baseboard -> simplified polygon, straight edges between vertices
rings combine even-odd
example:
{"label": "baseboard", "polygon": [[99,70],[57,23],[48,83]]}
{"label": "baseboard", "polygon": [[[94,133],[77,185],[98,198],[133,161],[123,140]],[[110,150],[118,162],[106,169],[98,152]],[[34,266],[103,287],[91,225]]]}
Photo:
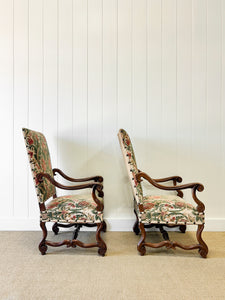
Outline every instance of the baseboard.
{"label": "baseboard", "polygon": [[[39,224],[39,220],[37,219],[13,219],[1,218],[0,221],[0,231],[39,231],[40,229]],[[106,218],[107,228],[108,231],[132,231],[132,228],[135,221],[135,219],[131,218],[128,219]],[[225,218],[208,218],[210,219],[206,219],[205,231],[225,231]],[[188,226],[187,230],[190,231],[195,231],[195,226]],[[93,228],[83,228],[82,230],[86,231],[87,230],[96,230]],[[47,228],[50,229],[52,225],[52,223],[47,223]]]}

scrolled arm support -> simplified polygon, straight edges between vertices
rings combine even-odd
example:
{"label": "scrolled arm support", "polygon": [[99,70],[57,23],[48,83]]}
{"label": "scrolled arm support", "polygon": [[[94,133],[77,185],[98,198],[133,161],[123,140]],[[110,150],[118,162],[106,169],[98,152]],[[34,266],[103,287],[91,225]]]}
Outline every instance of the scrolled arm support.
{"label": "scrolled arm support", "polygon": [[198,212],[204,212],[205,208],[205,205],[198,199],[196,195],[196,191],[201,192],[204,190],[204,186],[200,184],[199,185],[195,185],[192,189],[192,196],[194,200],[197,204],[197,208]]}
{"label": "scrolled arm support", "polygon": [[77,179],[67,176],[64,172],[57,168],[54,168],[53,170],[53,174],[55,177],[56,173],[58,173],[64,178],[69,181],[74,182],[83,182],[92,180],[96,182],[101,182],[99,183],[103,182],[103,177],[101,176],[95,176],[84,178],[79,178]]}
{"label": "scrolled arm support", "polygon": [[98,196],[102,198],[103,198],[104,194],[102,190],[103,190],[103,186],[100,184],[96,184],[93,186],[92,193],[92,197],[95,202],[97,205],[96,210],[99,211],[103,211],[104,207],[103,201],[102,203],[96,196],[96,192],[98,192]]}
{"label": "scrolled arm support", "polygon": [[198,199],[196,195],[196,191],[201,192],[204,190],[204,186],[202,184],[198,183],[192,183],[175,186],[166,186],[159,184],[153,179],[145,173],[143,172],[139,172],[141,173],[136,174],[136,179],[139,183],[141,181],[141,177],[142,178],[146,179],[149,183],[158,188],[164,190],[174,191],[178,191],[191,188],[192,190],[192,196],[197,205],[197,208],[198,212],[203,212],[205,208],[204,204]]}

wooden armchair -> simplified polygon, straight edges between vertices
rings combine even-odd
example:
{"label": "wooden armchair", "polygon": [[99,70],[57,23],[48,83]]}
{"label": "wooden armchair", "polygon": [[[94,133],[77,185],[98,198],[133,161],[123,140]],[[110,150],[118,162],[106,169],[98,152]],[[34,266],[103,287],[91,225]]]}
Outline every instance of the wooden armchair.
{"label": "wooden armchair", "polygon": [[[72,178],[66,175],[60,169],[52,169],[49,151],[46,140],[43,134],[38,132],[23,128],[23,133],[34,182],[40,209],[40,226],[43,232],[43,238],[39,245],[39,250],[43,256],[46,252],[48,246],[58,247],[64,245],[75,248],[77,246],[85,248],[98,247],[98,253],[103,256],[105,255],[107,249],[106,245],[99,235],[101,231],[106,231],[106,224],[103,218],[103,211],[104,207],[103,200],[103,178],[99,176],[77,179]],[[59,227],[70,227],[75,226],[72,240],[64,240],[58,243],[46,240],[47,236],[46,222],[54,222],[52,229],[56,235],[59,231]],[[77,239],[79,231],[82,226],[92,227],[97,225],[96,238],[96,243],[91,243],[87,244],[83,243]],[[92,189],[92,191],[87,194],[81,194],[57,197],[56,192],[56,187],[66,190],[71,190]],[[83,184],[66,186],[55,181],[54,176],[56,173],[60,174],[62,177],[71,182],[78,182]]]}
{"label": "wooden armchair", "polygon": [[[186,250],[198,249],[200,254],[204,258],[206,258],[208,252],[208,248],[201,236],[204,226],[205,217],[204,213],[205,207],[203,203],[197,198],[196,193],[204,190],[203,184],[197,183],[193,183],[181,185],[176,184],[182,182],[182,178],[179,176],[175,176],[159,179],[153,179],[148,175],[138,169],[131,141],[126,131],[120,128],[118,135],[121,147],[131,184],[134,197],[134,210],[136,217],[136,221],[132,230],[138,235],[141,230],[141,238],[137,246],[137,248],[141,255],[145,254],[146,250],[145,246],[156,248],[165,246],[168,248],[174,248],[179,247]],[[180,231],[184,233],[186,229],[186,225],[198,225],[197,236],[198,244],[190,245],[184,245],[180,243],[170,241],[168,234],[164,229],[163,226],[172,227],[179,226]],[[144,196],[143,193],[141,184],[142,178],[146,180],[155,187],[163,190],[176,191],[178,195],[160,195],[162,196],[150,195]],[[159,227],[165,241],[157,243],[149,243],[145,242],[146,234],[145,229],[153,226]],[[182,190],[191,189],[193,199],[197,205],[196,209],[192,204],[184,202]],[[166,186],[159,184],[170,180],[173,182],[173,186]]]}

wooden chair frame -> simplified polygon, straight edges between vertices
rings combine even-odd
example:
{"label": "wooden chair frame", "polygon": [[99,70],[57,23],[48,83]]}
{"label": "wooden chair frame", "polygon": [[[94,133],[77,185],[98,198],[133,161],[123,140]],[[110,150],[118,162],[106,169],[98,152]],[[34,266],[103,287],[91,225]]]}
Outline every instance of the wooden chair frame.
{"label": "wooden chair frame", "polygon": [[[160,224],[146,224],[139,222],[138,217],[136,212],[135,212],[137,220],[134,225],[133,229],[136,234],[139,233],[139,228],[141,232],[141,238],[137,246],[137,248],[141,255],[143,255],[147,252],[145,246],[155,248],[159,248],[164,246],[169,249],[171,248],[174,249],[177,247],[181,248],[185,250],[189,250],[198,249],[200,254],[204,258],[206,258],[208,253],[208,248],[206,244],[203,240],[201,236],[202,232],[204,228],[204,224],[198,225],[196,236],[199,243],[192,245],[186,245],[176,242],[170,241],[167,233],[163,228],[163,226],[174,227],[174,225]],[[197,205],[197,211],[200,213],[204,213],[205,207],[203,203],[197,198],[196,191],[201,192],[204,190],[204,186],[199,183],[192,183],[181,185],[175,184],[178,182],[182,182],[182,178],[179,176],[173,176],[165,178],[157,179],[153,179],[145,173],[140,171],[136,176],[136,179],[139,183],[143,178],[151,184],[157,188],[164,190],[173,191],[177,191],[177,196],[183,197],[182,190],[187,189],[191,189],[193,199]],[[146,234],[145,228],[153,226],[158,226],[165,240],[161,242],[157,243],[149,243],[145,242]],[[166,182],[172,180],[175,186],[165,186],[158,183]],[[138,207],[140,212],[144,212],[143,204],[139,204]],[[181,232],[185,232],[187,226],[183,225],[180,225]]]}
{"label": "wooden chair frame", "polygon": [[[65,240],[57,243],[46,240],[47,236],[47,230],[45,222],[40,221],[40,226],[43,232],[43,237],[39,245],[39,249],[42,255],[46,254],[47,246],[58,247],[64,245],[75,248],[77,246],[84,248],[99,247],[98,252],[101,256],[105,255],[107,248],[106,244],[102,239],[100,235],[101,231],[106,232],[106,225],[105,221],[98,223],[80,223],[62,224],[55,222],[52,229],[55,234],[58,234],[60,226],[66,228],[74,226],[76,228],[73,234],[73,240]],[[57,173],[67,180],[71,182],[85,182],[93,180],[93,181],[84,184],[69,186],[62,185],[47,173],[39,173],[37,176],[37,181],[42,182],[44,177],[54,185],[54,186],[64,190],[77,190],[89,188],[92,188],[92,197],[97,205],[96,210],[99,211],[103,211],[104,207],[103,203],[95,196],[97,192],[99,197],[104,197],[102,181],[103,183],[103,177],[99,176],[95,176],[91,177],[75,179],[70,177],[66,175],[59,169],[55,168],[53,171],[54,177]],[[82,226],[92,227],[97,225],[96,238],[96,243],[90,243],[86,244],[78,240],[77,238],[79,231]],[[39,203],[40,211],[45,213],[46,209],[45,203]],[[53,198],[57,197],[56,193]]]}
{"label": "wooden chair frame", "polygon": [[[179,185],[177,184],[182,182],[182,178],[179,176],[172,176],[164,178],[156,179],[151,178],[150,176],[138,169],[134,151],[129,135],[124,129],[119,129],[118,136],[124,160],[130,181],[134,198],[134,210],[136,217],[136,219],[133,230],[137,236],[141,231],[141,238],[137,246],[138,250],[142,256],[147,252],[145,246],[155,248],[159,248],[164,246],[175,249],[176,246],[186,250],[198,249],[201,256],[205,258],[208,252],[208,247],[202,239],[201,235],[204,228],[204,212],[205,208],[204,204],[200,201],[196,195],[196,191],[200,192],[204,190],[204,186],[199,183],[194,183]],[[170,191],[176,191],[177,193],[178,199],[171,200],[172,204],[174,200],[174,206],[176,206],[176,202],[179,198],[183,198],[183,194],[182,190],[187,189],[191,189],[193,198],[198,207],[194,208],[191,204],[190,209],[183,205],[183,200],[181,206],[183,210],[188,209],[187,217],[184,212],[184,219],[179,221],[174,221],[168,217],[164,218],[160,218],[157,210],[160,203],[160,199],[156,205],[153,200],[151,209],[145,208],[143,200],[143,191],[141,185],[142,178],[143,179],[147,180],[150,184],[159,189]],[[199,243],[194,245],[184,245],[180,243],[170,241],[169,236],[165,229],[162,227],[175,227],[179,226],[180,232],[185,233],[187,224],[194,224],[198,225],[197,234],[197,239]],[[145,228],[150,228],[152,227],[160,228],[159,229],[165,241],[158,243],[149,243],[145,242],[146,234]],[[161,202],[161,207],[166,211],[167,203],[170,204],[170,199]],[[173,186],[167,186],[160,184],[169,181],[173,181]],[[172,210],[167,212],[173,214]],[[148,216],[146,220],[145,212]],[[198,214],[198,219],[194,216]],[[149,204],[152,202],[149,199]],[[154,211],[154,206],[157,209]]]}

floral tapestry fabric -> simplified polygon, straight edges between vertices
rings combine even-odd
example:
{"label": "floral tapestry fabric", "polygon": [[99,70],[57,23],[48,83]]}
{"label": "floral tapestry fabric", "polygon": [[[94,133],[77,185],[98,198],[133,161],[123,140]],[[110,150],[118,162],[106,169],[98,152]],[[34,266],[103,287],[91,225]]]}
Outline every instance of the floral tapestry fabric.
{"label": "floral tapestry fabric", "polygon": [[47,173],[53,177],[53,175],[51,163],[50,156],[47,143],[45,138],[43,134],[38,132],[23,128],[23,132],[26,146],[29,160],[31,169],[36,190],[37,195],[40,203],[42,203],[48,199],[56,193],[55,186],[50,183],[45,177],[42,182],[39,182],[36,177],[40,172]]}
{"label": "floral tapestry fabric", "polygon": [[52,222],[79,223],[99,223],[103,221],[103,212],[96,210],[96,204],[92,197],[91,193],[89,194],[85,194],[71,195],[59,197],[53,199],[46,202],[46,212],[41,213],[41,219],[43,222],[54,221]]}
{"label": "floral tapestry fabric", "polygon": [[181,198],[177,196],[173,195],[161,195],[159,196],[147,196],[143,197],[143,204],[144,212],[139,214],[140,221],[143,223],[147,223],[158,224],[156,223],[165,224],[177,224],[179,225],[204,224],[204,213],[199,213],[195,207],[191,204],[186,202]]}
{"label": "floral tapestry fabric", "polygon": [[141,183],[138,183],[136,179],[136,175],[138,171],[136,160],[133,148],[130,138],[126,131],[124,129],[120,129],[119,132],[119,137],[121,145],[122,150],[125,158],[125,161],[129,175],[130,178],[133,191],[137,203],[141,203],[142,201],[143,193]]}

